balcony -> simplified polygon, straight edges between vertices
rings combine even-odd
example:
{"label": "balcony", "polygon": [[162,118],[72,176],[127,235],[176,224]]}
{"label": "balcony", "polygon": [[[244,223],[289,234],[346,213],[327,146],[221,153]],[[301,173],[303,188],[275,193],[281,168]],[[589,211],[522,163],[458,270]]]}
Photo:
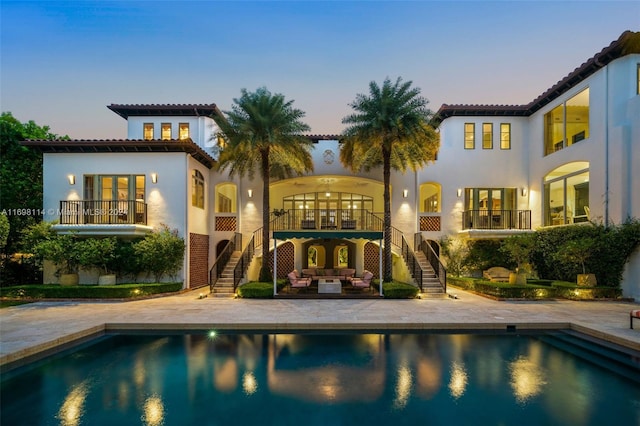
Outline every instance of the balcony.
{"label": "balcony", "polygon": [[136,224],[147,225],[147,207],[146,203],[136,200],[64,200],[60,202],[60,224]]}
{"label": "balcony", "polygon": [[271,213],[271,228],[277,237],[311,237],[315,238],[322,237],[328,238],[339,237],[370,238],[377,239],[382,235],[383,227],[383,219],[367,210],[357,209],[292,209],[290,210],[276,210]]}
{"label": "balcony", "polygon": [[118,235],[129,236],[144,235],[153,229],[147,225],[147,204],[138,200],[60,200],[59,223],[53,227],[59,233],[75,232],[84,235]]}
{"label": "balcony", "polygon": [[531,210],[489,210],[481,209],[479,210],[468,210],[463,212],[462,219],[462,230],[531,230]]}

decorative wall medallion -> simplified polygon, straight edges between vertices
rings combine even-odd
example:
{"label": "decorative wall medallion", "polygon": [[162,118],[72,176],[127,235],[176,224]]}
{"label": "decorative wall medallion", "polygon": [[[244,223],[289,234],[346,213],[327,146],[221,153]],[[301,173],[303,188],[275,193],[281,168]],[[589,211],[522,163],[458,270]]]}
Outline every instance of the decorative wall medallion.
{"label": "decorative wall medallion", "polygon": [[331,150],[328,149],[324,151],[323,156],[324,162],[327,164],[331,164],[334,162],[335,156],[334,152]]}

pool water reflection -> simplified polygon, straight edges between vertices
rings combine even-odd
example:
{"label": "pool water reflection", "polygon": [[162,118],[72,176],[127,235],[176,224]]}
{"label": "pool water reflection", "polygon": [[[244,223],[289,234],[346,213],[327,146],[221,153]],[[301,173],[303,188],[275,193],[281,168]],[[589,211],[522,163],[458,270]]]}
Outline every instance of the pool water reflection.
{"label": "pool water reflection", "polygon": [[[158,335],[138,334],[104,336],[84,347],[3,375],[0,421],[4,425],[132,425],[353,425],[444,425],[525,424],[583,425],[620,424],[640,424],[640,360],[628,354],[604,368],[597,350],[585,358],[574,356],[562,333],[518,334],[349,334],[245,334],[196,332],[189,334]],[[588,352],[581,346],[579,352]]]}

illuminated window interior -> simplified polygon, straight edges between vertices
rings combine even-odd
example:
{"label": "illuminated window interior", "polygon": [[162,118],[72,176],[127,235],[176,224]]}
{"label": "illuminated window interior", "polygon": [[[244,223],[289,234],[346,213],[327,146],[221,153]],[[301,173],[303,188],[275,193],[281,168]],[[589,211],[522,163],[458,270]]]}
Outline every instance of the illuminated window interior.
{"label": "illuminated window interior", "polygon": [[483,123],[482,128],[483,134],[483,138],[482,143],[483,149],[492,149],[493,147],[493,124],[491,123]]}
{"label": "illuminated window interior", "polygon": [[146,140],[153,140],[154,138],[154,127],[153,123],[144,123],[143,128],[143,138]]}
{"label": "illuminated window interior", "polygon": [[171,138],[171,123],[162,123],[161,128],[161,136],[162,140],[170,140]]}
{"label": "illuminated window interior", "polygon": [[189,123],[180,123],[179,126],[179,138],[180,140],[184,140],[190,138],[189,125]]}
{"label": "illuminated window interior", "polygon": [[511,125],[508,123],[501,123],[500,126],[500,148],[506,150],[511,149]]}
{"label": "illuminated window interior", "polygon": [[587,88],[553,109],[544,116],[544,120],[545,156],[579,142],[589,137],[589,88]]}
{"label": "illuminated window interior", "polygon": [[467,149],[474,149],[475,147],[475,124],[473,123],[465,123],[464,126],[464,148]]}

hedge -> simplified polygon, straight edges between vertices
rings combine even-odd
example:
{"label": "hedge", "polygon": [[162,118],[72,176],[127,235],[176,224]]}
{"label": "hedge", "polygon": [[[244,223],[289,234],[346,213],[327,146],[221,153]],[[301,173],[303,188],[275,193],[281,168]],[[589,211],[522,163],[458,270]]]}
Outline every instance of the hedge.
{"label": "hedge", "polygon": [[392,282],[390,283],[383,283],[383,292],[384,298],[389,299],[411,299],[416,297],[419,291],[417,287],[409,284],[396,282]]}
{"label": "hedge", "polygon": [[[243,298],[273,298],[273,282],[248,282],[238,287],[237,292],[238,297]],[[276,285],[279,292],[285,285],[285,280],[278,280]]]}
{"label": "hedge", "polygon": [[134,298],[147,296],[155,294],[168,293],[180,291],[183,286],[182,282],[170,283],[134,284],[104,285],[87,285],[67,286],[53,285],[49,284],[45,285],[37,284],[0,288],[0,297],[14,299],[44,299],[51,298],[60,299],[71,298],[82,299],[87,298],[91,299],[128,298]]}

